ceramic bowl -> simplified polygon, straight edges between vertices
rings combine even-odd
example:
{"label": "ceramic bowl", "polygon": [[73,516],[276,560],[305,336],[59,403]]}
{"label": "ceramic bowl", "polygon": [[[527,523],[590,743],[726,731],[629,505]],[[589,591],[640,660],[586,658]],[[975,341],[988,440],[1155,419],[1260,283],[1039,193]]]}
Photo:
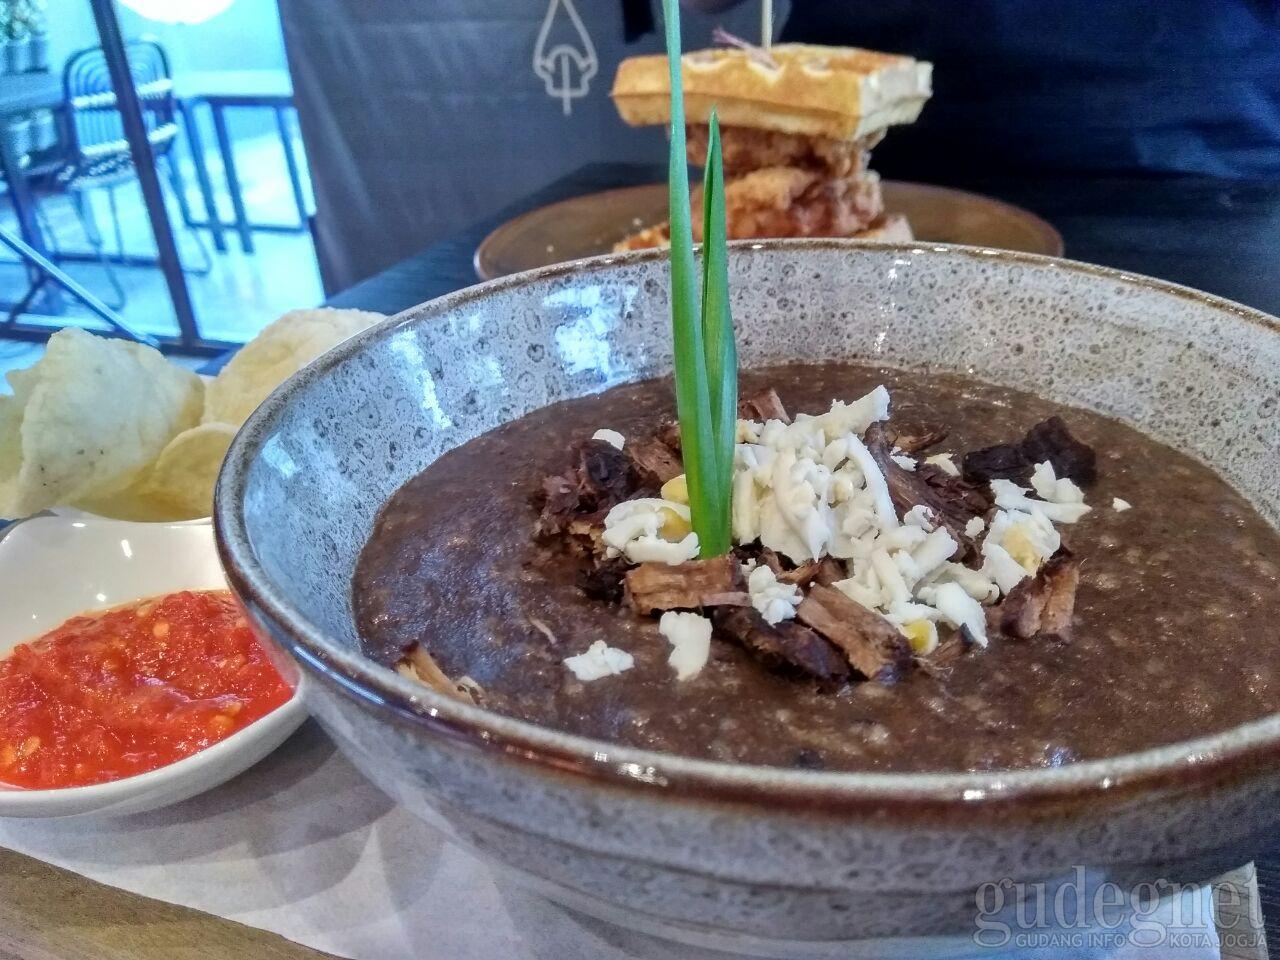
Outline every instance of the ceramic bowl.
{"label": "ceramic bowl", "polygon": [[[666,260],[660,252],[582,261],[501,279],[419,306],[356,336],[286,383],[253,416],[230,448],[214,501],[219,547],[234,591],[314,678],[311,708],[348,756],[393,798],[573,908],[665,936],[782,956],[801,942],[842,941],[841,957],[961,949],[974,924],[975,890],[982,883],[1063,877],[1079,864],[1117,880],[1200,880],[1250,859],[1253,839],[1280,821],[1280,715],[1192,742],[1054,769],[948,774],[821,773],[692,760],[570,736],[442,698],[360,655],[352,616],[349,578],[377,511],[394,490],[450,448],[537,407],[670,370]],[[1214,465],[1273,522],[1280,516],[1280,473],[1277,469],[1280,327],[1273,318],[1185,288],[1074,262],[974,248],[800,241],[734,245],[729,262],[743,366],[804,359],[850,359],[963,371],[1117,417]]]}
{"label": "ceramic bowl", "polygon": [[[38,637],[75,615],[181,590],[226,589],[227,583],[214,548],[212,528],[207,522],[165,524],[116,521],[82,515],[36,517],[7,528],[0,543],[0,658],[20,643]],[[0,785],[0,817],[64,817],[88,815],[124,815],[167,806],[222,784],[267,756],[306,720],[305,680],[292,660],[281,655],[278,662],[297,691],[288,703],[218,744],[173,764],[148,773],[105,784],[53,790],[21,790]]]}

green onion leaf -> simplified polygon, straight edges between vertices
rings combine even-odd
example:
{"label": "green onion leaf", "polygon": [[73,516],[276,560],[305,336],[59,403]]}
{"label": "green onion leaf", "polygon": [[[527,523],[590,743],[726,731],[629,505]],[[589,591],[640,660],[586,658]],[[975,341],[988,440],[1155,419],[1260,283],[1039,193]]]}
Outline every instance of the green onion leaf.
{"label": "green onion leaf", "polygon": [[693,529],[698,535],[703,558],[727,553],[731,545],[731,496],[737,398],[737,359],[729,304],[723,168],[718,120],[711,117],[711,137],[704,189],[702,289],[699,297],[693,242],[681,71],[681,50],[678,0],[663,0],[671,93],[671,127],[669,169],[671,300],[676,398]]}
{"label": "green onion leaf", "polygon": [[731,544],[731,499],[737,416],[737,357],[729,295],[723,161],[718,117],[714,108],[710,117],[708,160],[704,176],[703,284],[702,321],[711,417],[717,465],[717,487],[723,502],[716,503],[717,519],[723,530],[718,529],[714,555],[728,551]]}

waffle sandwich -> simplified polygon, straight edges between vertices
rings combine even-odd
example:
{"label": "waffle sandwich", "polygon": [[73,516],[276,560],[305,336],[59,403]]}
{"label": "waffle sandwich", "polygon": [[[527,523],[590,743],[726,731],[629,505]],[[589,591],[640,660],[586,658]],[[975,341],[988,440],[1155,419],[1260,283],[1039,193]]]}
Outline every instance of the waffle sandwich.
{"label": "waffle sandwich", "polygon": [[[912,58],[851,48],[782,44],[766,50],[745,45],[689,52],[682,59],[689,162],[700,165],[706,160],[708,120],[713,106],[720,117],[725,171],[727,228],[730,239],[773,237],[844,237],[910,239],[910,227],[902,217],[885,213],[878,176],[868,168],[869,153],[890,126],[914,122],[931,93],[931,65]],[[670,120],[669,80],[665,55],[627,58],[619,68],[611,94],[622,119],[632,126],[669,124]],[[658,245],[666,240],[666,225],[660,224],[631,235],[617,245],[620,251]],[[701,226],[700,200],[694,196],[694,232]]]}

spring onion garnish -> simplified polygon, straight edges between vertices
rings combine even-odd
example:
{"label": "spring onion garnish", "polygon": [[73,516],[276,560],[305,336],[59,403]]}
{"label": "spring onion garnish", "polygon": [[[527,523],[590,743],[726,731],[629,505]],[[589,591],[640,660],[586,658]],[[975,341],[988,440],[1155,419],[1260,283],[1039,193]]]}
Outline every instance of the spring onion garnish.
{"label": "spring onion garnish", "polygon": [[718,119],[713,110],[710,119],[710,137],[703,192],[703,243],[701,298],[698,293],[692,231],[681,73],[681,50],[678,0],[663,0],[671,92],[671,126],[669,171],[671,300],[676,398],[693,531],[698,535],[701,557],[712,557],[727,553],[731,545],[731,494],[737,406],[737,359],[728,287],[723,165]]}

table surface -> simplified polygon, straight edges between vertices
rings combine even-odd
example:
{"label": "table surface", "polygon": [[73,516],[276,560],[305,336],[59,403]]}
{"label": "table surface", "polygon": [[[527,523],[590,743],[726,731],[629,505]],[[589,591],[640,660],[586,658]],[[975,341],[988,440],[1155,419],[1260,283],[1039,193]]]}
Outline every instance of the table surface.
{"label": "table surface", "polygon": [[[1064,234],[1067,256],[1188,284],[1272,313],[1280,313],[1280,186],[1204,180],[1112,179],[1098,180],[973,181],[953,184],[1022,205],[1048,219]],[[269,960],[320,957],[314,952],[266,933],[108,888],[0,849],[0,957],[4,960],[157,960],[259,957]],[[599,189],[661,180],[662,168],[638,165],[591,165],[535,193],[525,201],[456,234],[331,299],[329,304],[392,313],[476,282],[471,258],[481,238],[508,217],[548,202]],[[1258,879],[1271,942],[1280,944],[1280,859],[1274,851],[1259,852]]]}
{"label": "table surface", "polygon": [[199,71],[179,71],[174,74],[175,95],[185,99],[217,101],[233,105],[238,102],[291,99],[293,94],[291,78],[287,70],[260,69],[253,70]]}
{"label": "table surface", "polygon": [[63,92],[61,75],[45,72],[32,72],[32,73],[0,75],[0,117],[36,110],[55,107],[62,102]]}

